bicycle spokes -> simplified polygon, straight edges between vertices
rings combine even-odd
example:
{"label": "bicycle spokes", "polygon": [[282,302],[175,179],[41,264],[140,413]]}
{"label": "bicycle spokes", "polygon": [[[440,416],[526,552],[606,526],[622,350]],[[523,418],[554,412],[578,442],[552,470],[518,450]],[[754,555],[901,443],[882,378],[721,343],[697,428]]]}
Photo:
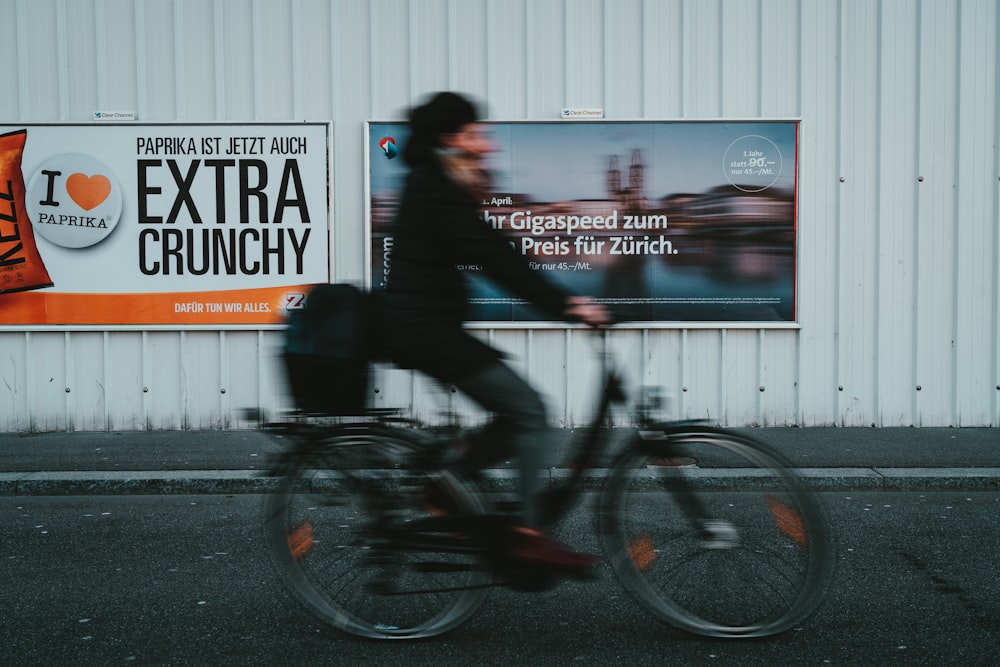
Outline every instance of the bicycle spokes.
{"label": "bicycle spokes", "polygon": [[432,516],[423,500],[432,476],[411,464],[420,453],[420,444],[410,441],[408,432],[351,427],[335,433],[327,439],[310,445],[309,455],[288,460],[279,491],[269,496],[268,531],[280,571],[294,595],[321,619],[347,632],[371,638],[412,638],[433,636],[457,626],[475,610],[493,576],[481,553],[462,536],[468,534],[459,518],[483,511],[479,502],[453,474],[439,480],[455,516]]}
{"label": "bicycle spokes", "polygon": [[684,427],[655,441],[639,440],[631,445],[616,464],[601,501],[601,521],[604,546],[616,574],[628,590],[652,612],[672,625],[694,633],[712,637],[763,637],[785,631],[814,611],[823,595],[830,563],[830,546],[823,513],[814,495],[763,446],[739,435],[707,427]]}

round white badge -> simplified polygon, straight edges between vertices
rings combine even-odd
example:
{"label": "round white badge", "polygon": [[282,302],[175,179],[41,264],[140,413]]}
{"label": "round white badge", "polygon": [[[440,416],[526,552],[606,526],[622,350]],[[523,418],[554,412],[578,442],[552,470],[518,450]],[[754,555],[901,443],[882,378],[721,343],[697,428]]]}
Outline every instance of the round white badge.
{"label": "round white badge", "polygon": [[762,192],[772,186],[782,174],[783,162],[780,149],[769,138],[758,135],[746,135],[732,142],[726,150],[723,160],[723,169],[728,182],[739,190],[750,193]]}
{"label": "round white badge", "polygon": [[83,154],[63,154],[50,157],[37,167],[29,179],[26,191],[26,208],[34,233],[54,244],[68,248],[85,248],[99,243],[109,236],[118,223],[123,208],[123,196],[120,184],[112,171],[101,161]]}

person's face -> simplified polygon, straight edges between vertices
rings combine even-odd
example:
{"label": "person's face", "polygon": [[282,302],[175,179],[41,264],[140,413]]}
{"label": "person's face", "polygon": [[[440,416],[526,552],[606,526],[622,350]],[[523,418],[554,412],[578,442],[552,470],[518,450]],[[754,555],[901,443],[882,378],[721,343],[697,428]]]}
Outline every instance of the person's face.
{"label": "person's face", "polygon": [[486,126],[482,123],[474,122],[461,126],[457,132],[441,135],[440,143],[444,148],[461,152],[481,160],[486,158],[489,154],[497,150],[497,146],[493,141]]}

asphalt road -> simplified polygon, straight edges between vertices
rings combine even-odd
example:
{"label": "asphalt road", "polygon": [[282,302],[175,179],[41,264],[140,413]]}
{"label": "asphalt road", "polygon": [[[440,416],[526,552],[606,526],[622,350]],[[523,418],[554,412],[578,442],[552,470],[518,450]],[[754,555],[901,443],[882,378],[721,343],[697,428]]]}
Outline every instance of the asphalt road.
{"label": "asphalt road", "polygon": [[[471,620],[447,636],[420,642],[376,642],[349,638],[311,618],[283,589],[264,550],[261,526],[262,497],[254,495],[0,497],[3,536],[0,545],[0,665],[391,665],[422,666],[533,665],[995,665],[1000,636],[1000,579],[995,575],[1000,554],[1000,492],[943,491],[919,493],[874,492],[822,494],[838,536],[836,577],[822,609],[800,627],[772,640],[741,642],[705,640],[676,631],[649,616],[629,598],[608,570],[597,583],[567,583],[539,595],[496,590]],[[588,514],[580,510],[561,537],[579,548],[598,549]]]}

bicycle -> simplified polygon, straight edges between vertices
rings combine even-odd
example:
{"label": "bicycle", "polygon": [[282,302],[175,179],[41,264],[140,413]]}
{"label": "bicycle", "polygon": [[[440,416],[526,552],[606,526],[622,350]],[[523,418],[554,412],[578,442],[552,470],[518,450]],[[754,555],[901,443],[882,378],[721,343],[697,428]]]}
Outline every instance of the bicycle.
{"label": "bicycle", "polygon": [[[347,419],[305,414],[264,428],[293,442],[270,473],[281,478],[267,505],[266,531],[282,577],[296,598],[320,619],[349,634],[378,639],[422,639],[453,630],[475,612],[491,586],[507,586],[526,591],[543,590],[559,581],[553,572],[521,566],[504,552],[511,519],[454,459],[454,431],[421,429],[385,410]],[[642,408],[635,428],[611,467],[597,504],[597,522],[602,548],[618,580],[644,608],[671,625],[693,634],[717,638],[760,638],[785,632],[812,614],[821,602],[832,568],[832,542],[823,508],[778,455],[748,436],[695,421],[657,422]],[[581,498],[585,475],[608,445],[605,423],[612,406],[625,402],[622,379],[602,354],[603,383],[594,418],[572,449],[566,480],[545,491],[544,525],[554,527]],[[447,498],[448,512],[441,513],[427,502],[428,488]]]}

